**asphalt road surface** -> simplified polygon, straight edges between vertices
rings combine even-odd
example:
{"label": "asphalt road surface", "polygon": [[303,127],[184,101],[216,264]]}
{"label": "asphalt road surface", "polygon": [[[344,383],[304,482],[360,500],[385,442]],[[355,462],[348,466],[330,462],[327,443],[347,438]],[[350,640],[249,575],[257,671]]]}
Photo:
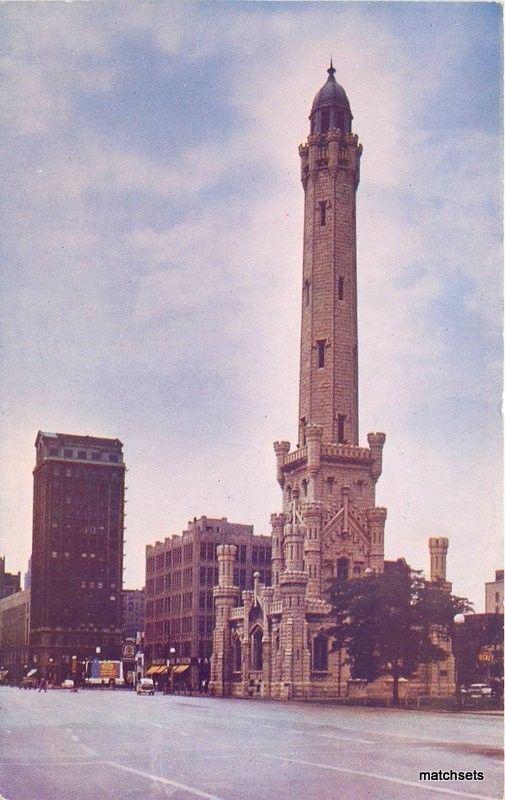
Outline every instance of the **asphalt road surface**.
{"label": "asphalt road surface", "polygon": [[[222,800],[439,800],[454,798],[502,798],[502,717],[479,714],[453,715],[291,703],[176,696],[137,696],[130,691],[88,690],[72,694],[60,689],[41,693],[0,686],[0,799],[15,800],[151,800],[160,798]],[[419,771],[451,770],[468,772],[482,771],[484,780],[419,781]]]}

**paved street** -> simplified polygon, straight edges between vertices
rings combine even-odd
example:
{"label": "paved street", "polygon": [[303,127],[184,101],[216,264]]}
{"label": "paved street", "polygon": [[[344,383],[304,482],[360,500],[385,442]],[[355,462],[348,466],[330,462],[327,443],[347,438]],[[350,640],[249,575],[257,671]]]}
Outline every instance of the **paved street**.
{"label": "paved street", "polygon": [[[0,687],[0,797],[9,800],[140,800],[153,798],[227,800],[426,800],[439,797],[500,798],[502,794],[501,732],[503,721],[499,716],[465,714],[461,716],[329,706],[177,696],[137,696],[130,692],[89,690],[73,694],[60,690],[43,693]],[[483,771],[485,780],[420,783],[419,770]]]}

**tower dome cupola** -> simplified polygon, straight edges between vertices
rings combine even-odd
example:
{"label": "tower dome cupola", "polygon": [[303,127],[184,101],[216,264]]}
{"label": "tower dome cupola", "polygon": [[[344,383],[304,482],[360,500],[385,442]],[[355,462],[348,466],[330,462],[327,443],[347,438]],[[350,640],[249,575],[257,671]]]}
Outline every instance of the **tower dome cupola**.
{"label": "tower dome cupola", "polygon": [[331,61],[326,82],[316,95],[313,102],[310,115],[311,127],[311,133],[325,133],[331,129],[339,129],[344,133],[350,133],[352,118],[349,101],[344,88],[334,80],[335,70]]}

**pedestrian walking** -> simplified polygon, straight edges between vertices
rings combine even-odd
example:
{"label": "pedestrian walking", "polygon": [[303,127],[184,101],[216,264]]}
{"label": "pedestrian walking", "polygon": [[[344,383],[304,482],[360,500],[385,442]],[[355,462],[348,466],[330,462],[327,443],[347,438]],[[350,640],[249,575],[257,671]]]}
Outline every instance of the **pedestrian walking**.
{"label": "pedestrian walking", "polygon": [[43,689],[45,693],[46,691],[47,693],[47,680],[45,677],[41,677],[39,684],[39,690],[38,688],[39,694]]}

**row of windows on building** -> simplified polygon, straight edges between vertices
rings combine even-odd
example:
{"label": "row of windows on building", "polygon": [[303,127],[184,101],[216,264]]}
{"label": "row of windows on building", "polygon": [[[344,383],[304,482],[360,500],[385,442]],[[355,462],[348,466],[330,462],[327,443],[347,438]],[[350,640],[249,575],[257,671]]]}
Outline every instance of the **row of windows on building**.
{"label": "row of windows on building", "polygon": [[67,470],[70,474],[66,475],[61,474],[60,468],[56,467],[53,471],[54,473],[48,486],[53,493],[57,493],[61,490],[71,490],[72,494],[85,495],[93,498],[97,498],[103,502],[107,501],[108,497],[117,498],[121,497],[121,484],[116,481],[111,483],[108,478],[112,477],[109,473],[105,473],[101,470]]}
{"label": "row of windows on building", "polygon": [[[62,646],[67,647],[69,646],[84,647],[88,646],[92,648],[94,654],[95,647],[104,644],[104,640],[101,635],[94,633],[85,634],[82,631],[75,635],[70,634],[64,635],[52,635],[46,639],[46,643],[50,646]],[[39,644],[41,639],[40,635],[34,633],[34,643]],[[86,628],[96,628],[96,626],[87,625]],[[84,627],[82,624],[80,627]],[[108,626],[111,628],[114,626]]]}
{"label": "row of windows on building", "polygon": [[184,563],[193,562],[193,544],[189,543],[158,554],[156,556],[148,558],[146,564],[146,572],[151,573]]}
{"label": "row of windows on building", "polygon": [[[148,578],[146,584],[146,591],[147,595],[152,595],[156,593],[173,591],[185,587],[191,586],[193,582],[193,571],[191,567],[171,574],[160,575],[155,578]],[[212,587],[218,584],[218,567],[207,567],[201,566],[199,572],[199,585]],[[252,580],[247,581],[247,572],[245,568],[241,569],[234,569],[234,585],[241,590],[248,589],[252,589]],[[271,570],[258,570],[260,582],[268,586],[271,585]]]}
{"label": "row of windows on building", "polygon": [[[168,596],[147,601],[146,606],[146,617],[159,616],[176,612],[183,610],[191,610],[193,606],[193,594],[190,592],[173,596]],[[203,611],[213,611],[214,607],[213,595],[211,591],[203,591],[199,593],[198,601],[199,609]]]}
{"label": "row of windows on building", "polygon": [[85,478],[87,482],[87,487],[91,486],[90,479],[97,481],[96,488],[101,489],[104,483],[120,483],[123,479],[123,471],[95,469],[85,468],[75,468],[54,466],[52,470],[52,475],[56,477],[75,478]]}
{"label": "row of windows on building", "polygon": [[[80,553],[73,553],[73,554],[69,551],[65,551],[51,550],[51,558],[54,559],[62,558],[69,559],[72,557],[82,559],[89,559],[93,560],[98,558],[99,561],[104,561],[104,557],[103,554],[92,552],[83,551],[79,554]],[[111,543],[111,547],[112,545],[115,543]]]}
{"label": "row of windows on building", "polygon": [[[106,525],[95,525],[85,524],[83,525],[78,523],[62,525],[56,523],[52,523],[51,535],[54,537],[58,537],[63,528],[72,530],[73,538],[80,535],[86,536],[99,536],[104,533],[106,529]],[[115,537],[119,536],[119,531],[111,529],[109,532],[111,541]],[[95,544],[100,544],[99,538]]]}
{"label": "row of windows on building", "polygon": [[106,524],[109,523],[111,531],[115,529],[117,532],[120,521],[120,517],[118,513],[114,513],[109,516],[96,514],[92,512],[84,512],[78,511],[66,510],[59,514],[55,511],[51,516],[53,528],[58,528],[63,521],[68,527],[73,522],[75,526],[83,522],[84,524],[78,526],[84,528],[90,533],[93,526],[95,534],[99,530],[105,530]]}
{"label": "row of windows on building", "polygon": [[[181,547],[175,548],[147,559],[146,569],[147,573],[157,572],[177,565],[183,562],[193,562],[193,544],[188,544]],[[210,542],[202,542],[200,545],[200,560],[204,560],[217,562],[217,548],[220,543]],[[253,562],[259,564],[268,563],[271,558],[271,548],[255,545],[251,548],[251,557]],[[239,545],[237,549],[237,561],[244,564],[247,560],[247,545]]]}
{"label": "row of windows on building", "polygon": [[[70,559],[71,555],[69,551],[60,552],[54,549],[51,553],[51,558],[56,559],[62,556],[67,559]],[[93,559],[97,558],[97,553],[93,552],[87,553],[89,552],[80,552],[80,558],[84,559],[88,558]],[[78,554],[73,554],[78,557]]]}
{"label": "row of windows on building", "polygon": [[119,463],[121,460],[121,456],[118,452],[108,453],[102,451],[84,450],[66,447],[68,448],[48,447],[48,453],[50,457],[57,457],[72,458],[82,460],[100,461],[104,460],[110,463]]}
{"label": "row of windows on building", "polygon": [[[148,657],[163,659],[168,657],[168,646],[175,648],[175,658],[189,659],[193,654],[191,641],[187,640],[181,641],[171,641],[169,646],[166,642],[153,642],[152,645],[147,645],[146,652],[151,651]],[[212,654],[213,642],[212,638],[200,638],[198,642],[198,658],[209,660]]]}
{"label": "row of windows on building", "polygon": [[[322,633],[313,638],[311,649],[311,657],[312,669],[315,671],[328,671],[328,655],[329,645],[327,637]],[[262,641],[263,633],[258,627],[253,633],[251,639],[251,669],[254,671],[260,671],[263,667],[263,646]],[[232,668],[234,672],[241,672],[242,666],[242,645],[237,635],[232,638]],[[280,646],[280,640],[277,636],[274,642],[274,649],[279,652]]]}
{"label": "row of windows on building", "polygon": [[[328,476],[325,481],[326,487],[326,495],[332,495],[334,491],[335,479],[333,476]],[[357,496],[362,498],[365,485],[365,480],[359,480],[355,482]],[[301,493],[303,497],[306,497],[308,492],[308,481],[304,478],[301,482]],[[288,484],[285,489],[285,495],[288,502],[291,502],[294,489]]]}
{"label": "row of windows on building", "polygon": [[77,509],[83,509],[88,513],[104,513],[108,511],[119,513],[121,506],[121,501],[119,496],[112,498],[109,503],[106,497],[98,497],[94,494],[82,495],[75,493],[68,495],[64,495],[61,493],[58,499],[53,497],[53,503],[56,504],[58,500],[61,506],[72,506]]}
{"label": "row of windows on building", "polygon": [[[147,641],[160,640],[167,637],[187,634],[191,634],[193,630],[194,616],[184,616],[175,618],[163,620],[151,621],[146,622],[145,633]],[[200,615],[197,620],[198,624],[198,631],[200,636],[212,635],[214,627],[214,618],[210,615],[206,616]]]}

